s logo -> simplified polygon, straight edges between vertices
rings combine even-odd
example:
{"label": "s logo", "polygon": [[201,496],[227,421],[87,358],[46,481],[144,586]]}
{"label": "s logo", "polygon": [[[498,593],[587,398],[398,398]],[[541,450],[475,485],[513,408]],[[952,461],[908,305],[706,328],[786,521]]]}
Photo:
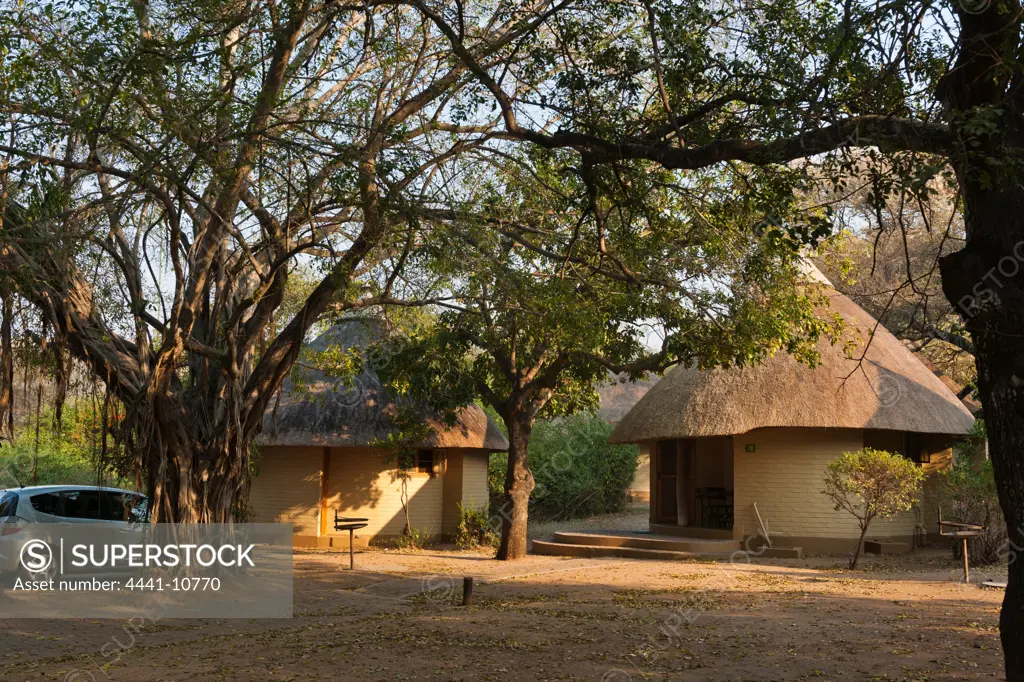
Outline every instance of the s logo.
{"label": "s logo", "polygon": [[44,571],[49,568],[53,561],[52,550],[46,542],[38,539],[34,539],[27,542],[22,548],[20,554],[20,561],[22,566],[30,573],[38,573]]}

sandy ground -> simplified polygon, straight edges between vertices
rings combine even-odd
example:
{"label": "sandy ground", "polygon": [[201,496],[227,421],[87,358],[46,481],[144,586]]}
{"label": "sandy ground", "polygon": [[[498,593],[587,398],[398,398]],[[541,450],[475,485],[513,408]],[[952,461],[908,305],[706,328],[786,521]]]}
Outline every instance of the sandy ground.
{"label": "sandy ground", "polygon": [[[997,624],[1001,591],[957,584],[958,570],[947,550],[935,549],[898,557],[870,557],[857,572],[846,571],[837,557],[813,557],[805,560],[695,561],[588,560],[534,556],[513,564],[492,561],[486,553],[427,550],[415,552],[369,551],[357,555],[357,571],[342,570],[348,555],[330,552],[305,552],[295,555],[295,617],[288,620],[161,621],[136,630],[113,620],[40,621],[0,619],[0,680],[124,681],[233,680],[588,680],[610,682],[653,680],[971,680],[1003,678]],[[459,606],[463,575],[477,580],[473,606]],[[978,570],[973,577],[1003,578],[998,572]]]}

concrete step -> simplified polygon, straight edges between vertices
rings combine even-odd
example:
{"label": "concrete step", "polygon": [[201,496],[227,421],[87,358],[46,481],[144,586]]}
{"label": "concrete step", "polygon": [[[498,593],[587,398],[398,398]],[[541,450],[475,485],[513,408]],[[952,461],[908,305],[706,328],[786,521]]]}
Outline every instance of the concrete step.
{"label": "concrete step", "polygon": [[802,547],[782,547],[776,546],[771,548],[767,547],[762,548],[757,554],[758,557],[765,558],[794,558],[798,559],[802,557]]}
{"label": "concrete step", "polygon": [[534,554],[545,554],[551,556],[575,556],[591,558],[612,556],[627,559],[653,559],[661,561],[673,561],[681,559],[690,559],[700,556],[720,555],[725,557],[729,552],[683,552],[667,550],[661,550],[643,549],[635,547],[603,547],[599,545],[573,545],[565,543],[557,543],[540,540],[534,540]]}
{"label": "concrete step", "polygon": [[672,524],[650,523],[649,530],[653,533],[661,535],[679,536],[692,539],[696,538],[703,539],[734,539],[734,534],[732,529],[719,529],[685,526],[681,526]]}
{"label": "concrete step", "polygon": [[579,545],[556,542],[533,540],[533,553],[543,555],[581,557],[591,558],[608,557],[665,560],[672,560],[691,559],[699,555],[695,553],[687,552],[657,550],[622,547],[613,547],[589,545]]}
{"label": "concrete step", "polygon": [[692,553],[723,553],[740,549],[739,540],[711,540],[696,538],[671,538],[639,535],[617,535],[566,531],[554,533],[554,542],[565,544],[640,549]]}

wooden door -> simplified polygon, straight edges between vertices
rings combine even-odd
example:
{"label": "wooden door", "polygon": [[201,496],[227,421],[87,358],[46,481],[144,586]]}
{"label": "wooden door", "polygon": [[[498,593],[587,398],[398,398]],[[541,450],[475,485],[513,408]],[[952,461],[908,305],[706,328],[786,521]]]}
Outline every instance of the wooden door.
{"label": "wooden door", "polygon": [[660,522],[676,524],[678,520],[678,509],[677,486],[678,466],[676,446],[676,440],[666,440],[657,442],[656,473],[656,486],[657,500],[656,519]]}

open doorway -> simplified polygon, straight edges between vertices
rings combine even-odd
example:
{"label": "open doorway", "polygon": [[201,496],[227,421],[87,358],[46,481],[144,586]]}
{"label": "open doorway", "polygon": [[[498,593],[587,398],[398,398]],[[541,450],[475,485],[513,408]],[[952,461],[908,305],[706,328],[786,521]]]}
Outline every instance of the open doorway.
{"label": "open doorway", "polygon": [[692,528],[704,528],[730,530],[733,524],[733,463],[732,440],[729,436],[712,438],[663,440],[658,442],[652,464],[652,522]]}

